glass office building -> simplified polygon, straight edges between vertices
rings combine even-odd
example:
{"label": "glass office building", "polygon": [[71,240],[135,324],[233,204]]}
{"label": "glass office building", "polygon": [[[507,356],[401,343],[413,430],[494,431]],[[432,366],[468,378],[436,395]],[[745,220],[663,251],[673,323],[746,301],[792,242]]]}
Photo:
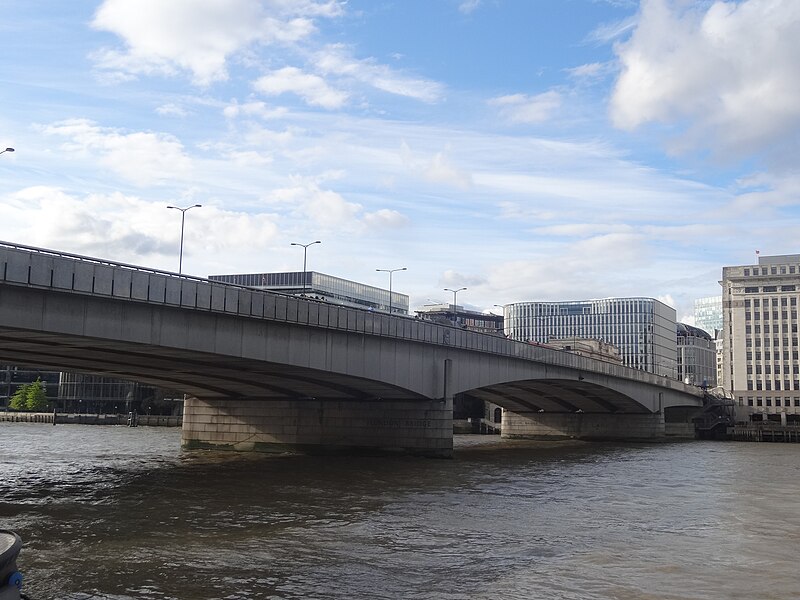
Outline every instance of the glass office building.
{"label": "glass office building", "polygon": [[708,333],[714,336],[716,331],[721,331],[723,322],[722,300],[722,296],[709,297],[696,299],[694,303],[694,312],[695,326],[704,330]]}
{"label": "glass office building", "polygon": [[267,273],[220,275],[209,276],[209,280],[296,295],[306,295],[329,302],[346,306],[389,312],[407,315],[409,308],[409,296],[392,291],[391,295],[388,290],[320,273],[307,271],[301,272]]}
{"label": "glass office building", "polygon": [[677,323],[678,377],[687,384],[712,388],[716,386],[717,372],[717,356],[715,340],[710,334],[703,329],[684,324]]}
{"label": "glass office building", "polygon": [[676,379],[677,373],[676,310],[659,301],[651,298],[612,298],[596,300],[560,302],[526,302],[510,304],[504,307],[505,333],[513,339],[546,344],[549,339],[594,338],[613,345],[620,349],[623,365]]}

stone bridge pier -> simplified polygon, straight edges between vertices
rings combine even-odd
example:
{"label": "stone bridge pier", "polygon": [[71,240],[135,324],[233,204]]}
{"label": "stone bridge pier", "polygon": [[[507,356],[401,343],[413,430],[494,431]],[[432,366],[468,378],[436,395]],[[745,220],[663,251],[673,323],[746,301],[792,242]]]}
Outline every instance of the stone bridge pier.
{"label": "stone bridge pier", "polygon": [[205,399],[190,397],[185,400],[182,440],[185,449],[211,449],[271,452],[300,452],[310,454],[364,453],[369,454],[401,453],[433,457],[451,457],[453,450],[452,397],[434,400],[329,400],[217,399]]}

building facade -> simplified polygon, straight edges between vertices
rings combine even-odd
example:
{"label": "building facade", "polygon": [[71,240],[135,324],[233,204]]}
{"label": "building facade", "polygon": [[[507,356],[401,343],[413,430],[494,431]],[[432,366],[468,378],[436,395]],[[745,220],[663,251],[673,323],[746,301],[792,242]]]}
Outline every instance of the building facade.
{"label": "building facade", "polygon": [[416,315],[420,318],[446,324],[452,324],[469,330],[495,334],[504,335],[504,316],[468,310],[461,306],[450,304],[433,304],[415,310]]}
{"label": "building facade", "polygon": [[370,310],[375,310],[407,315],[409,308],[409,299],[407,295],[360,283],[349,280],[311,271],[300,272],[209,275],[209,280],[295,295],[306,295],[335,304]]}
{"label": "building facade", "polygon": [[578,355],[621,365],[623,364],[622,358],[619,348],[600,339],[586,338],[551,339],[547,340],[547,346],[557,349],[569,351]]}
{"label": "building facade", "polygon": [[721,331],[723,323],[722,296],[719,296],[715,296],[696,299],[694,302],[694,312],[695,326],[701,328],[714,337],[715,331]]}
{"label": "building facade", "polygon": [[798,300],[800,296],[800,255],[760,256],[757,265],[732,266],[723,268],[721,285],[723,289],[723,387],[731,393],[737,406],[737,418],[744,414],[800,414],[800,347],[798,343]]}
{"label": "building facade", "polygon": [[686,384],[710,388],[716,387],[717,361],[715,339],[703,329],[681,323],[677,323],[677,358],[678,378]]}
{"label": "building facade", "polygon": [[546,343],[548,339],[595,338],[619,348],[624,365],[675,379],[677,375],[676,310],[653,298],[610,298],[608,299],[561,302],[525,302],[506,305],[504,309],[506,334],[513,339],[541,343]]}

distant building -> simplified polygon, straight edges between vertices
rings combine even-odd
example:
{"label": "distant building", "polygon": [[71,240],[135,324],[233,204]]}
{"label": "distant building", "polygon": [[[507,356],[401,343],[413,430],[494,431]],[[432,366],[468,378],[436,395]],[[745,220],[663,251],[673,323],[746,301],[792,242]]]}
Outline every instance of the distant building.
{"label": "distant building", "polygon": [[547,346],[572,352],[572,353],[598,360],[602,360],[622,365],[623,363],[620,350],[615,346],[600,339],[586,338],[579,338],[555,339],[548,339]]}
{"label": "distant building", "polygon": [[450,324],[474,331],[503,335],[504,325],[504,316],[468,310],[460,306],[451,304],[433,304],[414,310],[418,317],[444,324]]}
{"label": "distant building", "polygon": [[327,302],[345,306],[389,312],[407,315],[409,310],[409,299],[407,295],[392,291],[391,296],[388,290],[312,271],[300,272],[266,273],[215,275],[208,276],[209,280],[289,294],[316,297]]}
{"label": "distant building", "polygon": [[717,366],[716,347],[714,339],[710,334],[701,328],[688,325],[681,323],[677,323],[677,360],[678,378],[687,384],[711,388],[716,387],[716,374]]}
{"label": "distant building", "polygon": [[695,326],[704,330],[713,336],[715,335],[715,331],[721,331],[723,322],[722,299],[722,295],[710,297],[701,298],[694,300],[694,314]]}
{"label": "distant building", "polygon": [[722,270],[723,326],[723,387],[731,393],[737,405],[737,414],[764,413],[783,419],[780,415],[800,415],[800,346],[798,342],[798,300],[800,296],[800,255],[760,256],[757,265],[727,266]]}
{"label": "distant building", "polygon": [[659,301],[651,298],[607,298],[609,299],[557,302],[524,302],[505,305],[505,333],[515,340],[545,343],[551,339],[590,338],[601,340],[620,349],[623,365],[671,378],[677,379],[676,310]]}

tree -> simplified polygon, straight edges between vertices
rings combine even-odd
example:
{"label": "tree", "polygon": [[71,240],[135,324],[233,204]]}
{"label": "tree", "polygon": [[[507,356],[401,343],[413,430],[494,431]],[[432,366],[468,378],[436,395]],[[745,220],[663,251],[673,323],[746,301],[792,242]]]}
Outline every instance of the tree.
{"label": "tree", "polygon": [[12,397],[9,403],[9,408],[16,410],[27,410],[27,405],[28,389],[30,386],[30,384],[22,384],[17,390]]}
{"label": "tree", "polygon": [[28,410],[32,412],[42,412],[46,410],[48,406],[48,402],[44,385],[39,377],[36,381],[28,386],[26,401]]}

